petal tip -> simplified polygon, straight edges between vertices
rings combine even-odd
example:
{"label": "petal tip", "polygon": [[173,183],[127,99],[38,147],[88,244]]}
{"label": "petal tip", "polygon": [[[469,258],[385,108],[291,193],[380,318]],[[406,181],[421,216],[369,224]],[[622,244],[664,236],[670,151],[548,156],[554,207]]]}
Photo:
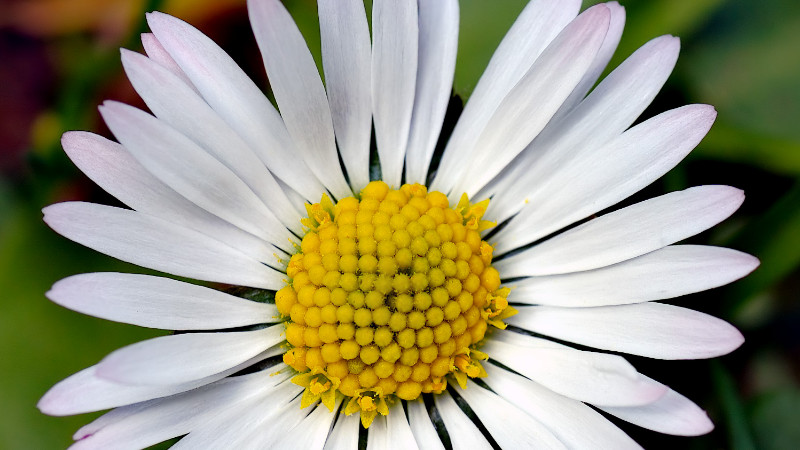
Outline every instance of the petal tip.
{"label": "petal tip", "polygon": [[732,330],[731,343],[732,347],[728,353],[729,353],[739,348],[745,342],[745,338],[743,334],[736,328],[731,325]]}
{"label": "petal tip", "polygon": [[597,21],[609,23],[611,16],[611,8],[607,4],[603,3],[599,3],[589,8],[576,18],[575,21],[580,20],[581,16],[584,16],[586,21]]}
{"label": "petal tip", "polygon": [[696,427],[692,432],[691,436],[699,436],[707,434],[714,430],[715,426],[706,413],[703,411],[704,414],[700,417]]}
{"label": "petal tip", "polygon": [[49,416],[64,416],[71,415],[62,405],[61,396],[57,390],[58,384],[49,389],[39,400],[36,405],[37,409],[42,413]]}
{"label": "petal tip", "polygon": [[63,203],[55,203],[42,208],[43,219],[49,226],[50,224],[49,219],[52,219],[52,215],[62,208],[59,206]]}
{"label": "petal tip", "polygon": [[72,146],[82,133],[79,131],[71,130],[63,133],[60,140],[63,149],[67,150],[67,146],[68,147]]}
{"label": "petal tip", "polygon": [[753,272],[754,271],[759,267],[761,263],[759,258],[755,256],[748,254],[743,254],[746,256],[746,260],[745,264],[747,265],[749,269],[748,274]]}

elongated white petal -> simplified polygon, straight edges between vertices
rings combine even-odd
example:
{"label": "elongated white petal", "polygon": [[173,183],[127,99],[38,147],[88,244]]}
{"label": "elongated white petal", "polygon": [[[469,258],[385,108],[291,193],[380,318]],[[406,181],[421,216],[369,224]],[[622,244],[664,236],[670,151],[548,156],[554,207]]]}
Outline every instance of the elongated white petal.
{"label": "elongated white petal", "polygon": [[[222,401],[230,402],[235,399],[223,398],[219,389],[208,392],[202,390],[187,394],[135,405],[112,411],[114,423],[99,430],[94,434],[87,435],[69,448],[75,450],[108,448],[131,449],[141,449],[189,432],[209,410],[219,407]],[[123,412],[128,414],[124,417],[120,417]]]}
{"label": "elongated white petal", "polygon": [[595,84],[597,80],[605,69],[617,48],[622,35],[626,19],[625,8],[615,1],[611,1],[603,3],[610,10],[610,17],[609,26],[600,48],[594,58],[591,65],[573,91],[563,104],[552,120],[557,121],[583,100],[586,94]]}
{"label": "elongated white petal", "polygon": [[[293,448],[313,450],[323,450],[328,434],[332,427],[333,423],[336,418],[336,414],[330,411],[324,405],[317,405],[315,409],[302,420],[289,430],[284,430],[274,444],[269,448]],[[341,398],[336,403],[334,411],[338,410],[341,403]]]}
{"label": "elongated white petal", "polygon": [[444,447],[438,435],[421,397],[415,400],[407,402],[408,410],[408,420],[417,445],[420,450],[444,450]]}
{"label": "elongated white petal", "polygon": [[[219,446],[226,446],[232,440],[234,447],[252,449],[252,450],[278,448],[277,443],[280,439],[283,432],[296,426],[307,416],[308,411],[300,408],[301,399],[299,394],[295,399],[286,406],[277,416],[273,415],[265,419],[264,408],[272,408],[271,403],[262,404],[253,410],[250,417],[251,422],[245,432],[238,436],[229,436],[234,439],[215,439]],[[197,443],[193,446],[187,446],[186,449],[197,448]],[[197,442],[203,443],[207,440],[198,440]]]}
{"label": "elongated white petal", "polygon": [[665,387],[650,382],[642,377],[625,359],[619,356],[585,351],[580,351],[510,331],[495,333],[482,349],[493,359],[560,394],[577,400],[600,405],[629,406],[649,404],[665,393]]}
{"label": "elongated white petal", "polygon": [[[131,82],[148,107],[158,118],[185,135],[229,169],[251,189],[275,216],[279,218],[283,225],[297,233],[301,232],[300,217],[295,211],[271,174],[256,155],[248,146],[213,110],[199,95],[172,73],[140,54],[123,50],[122,55],[123,65]],[[187,159],[187,165],[192,162]]]}
{"label": "elongated white petal", "polygon": [[709,130],[716,116],[713,107],[706,105],[688,105],[665,112],[630,129],[601,148],[586,157],[559,168],[557,175],[552,178],[530,198],[530,203],[496,235],[497,245],[495,251],[499,254],[536,240],[587,216],[612,205],[629,196],[651,183],[672,168],[692,150]]}
{"label": "elongated white petal", "polygon": [[141,38],[144,50],[149,58],[168,70],[176,76],[194,91],[199,93],[197,89],[182,70],[157,39],[153,33],[142,33]]}
{"label": "elongated white petal", "polygon": [[447,391],[433,396],[435,405],[439,413],[444,424],[454,450],[485,449],[492,449],[491,445],[472,421],[461,409]]}
{"label": "elongated white petal", "polygon": [[255,331],[219,333],[193,333],[165,336],[136,343],[113,352],[103,359],[97,366],[96,372],[97,376],[113,381],[136,385],[167,385],[185,383],[218,373],[249,359],[283,340],[282,336],[284,327],[278,325]]}
{"label": "elongated white petal", "polygon": [[287,129],[292,138],[296,150],[316,176],[336,197],[341,198],[353,195],[340,168],[336,146],[330,108],[321,80],[312,56],[300,32],[285,7],[277,0],[250,0],[248,4],[248,11],[254,34],[262,55],[271,86]]}
{"label": "elongated white petal", "polygon": [[730,216],[744,202],[744,194],[741,190],[726,186],[701,186],[670,193],[641,202],[594,219],[522,252],[497,262],[496,268],[507,277],[558,274],[589,270],[612,265],[659,249],[704,231]]}
{"label": "elongated white petal", "polygon": [[281,118],[260,90],[221,48],[195,28],[183,21],[160,12],[154,12],[147,15],[148,24],[159,41],[198,89],[209,104],[249,145],[275,175],[309,200],[317,201],[324,187],[300,158],[294,154],[292,141]]}
{"label": "elongated white petal", "polygon": [[128,386],[115,383],[96,377],[95,372],[96,366],[91,366],[61,381],[50,389],[42,398],[36,406],[44,413],[55,416],[64,416],[102,410],[175,394],[182,391],[175,390],[175,386]]}
{"label": "elongated white petal", "polygon": [[488,186],[477,196],[483,198],[502,191],[502,195],[495,195],[486,213],[495,220],[503,221],[522,209],[530,197],[550,178],[558,175],[559,169],[591,155],[611,139],[617,137],[637,119],[659,91],[674,67],[679,52],[679,39],[669,36],[662,36],[649,42],[637,50],[597,86],[586,99],[572,109],[563,118],[554,117],[540,135]]}
{"label": "elongated white petal", "polygon": [[276,346],[242,363],[227,370],[192,382],[168,386],[134,386],[117,383],[97,377],[95,373],[96,366],[92,366],[72,375],[53,386],[42,398],[36,406],[44,413],[55,416],[62,416],[79,414],[123,406],[185,392],[217,381],[264,359],[282,353],[280,347]]}
{"label": "elongated white petal", "polygon": [[482,379],[490,388],[503,398],[512,403],[543,424],[562,442],[569,448],[637,449],[641,447],[621,430],[600,414],[583,403],[560,395],[528,379],[491,364],[483,364],[488,376]]}
{"label": "elongated white petal", "polygon": [[46,295],[55,303],[80,312],[102,318],[146,327],[176,330],[197,330],[230,328],[278,321],[278,312],[274,305],[250,301],[208,288],[166,278],[144,275],[120,273],[92,273],[72,276],[58,281]]}
{"label": "elongated white petal", "polygon": [[519,307],[520,313],[507,321],[528,330],[563,340],[606,350],[622,352],[661,359],[693,359],[708,358],[727,354],[740,346],[745,341],[740,332],[728,323],[709,315],[685,308],[657,303],[642,303],[638,304],[584,308],[563,308],[544,306]]}
{"label": "elongated white petal", "polygon": [[359,429],[361,426],[360,419],[360,415],[354,414],[347,416],[343,414],[339,414],[333,429],[329,437],[325,443],[324,450],[351,450],[358,447],[359,433]]}
{"label": "elongated white petal", "polygon": [[714,425],[703,410],[687,398],[670,388],[662,398],[652,404],[635,407],[600,407],[600,409],[616,417],[644,428],[666,434],[682,436],[696,436],[706,434],[713,430]]}
{"label": "elongated white petal", "polygon": [[[218,448],[236,448],[247,449],[274,448],[258,445],[265,439],[277,440],[281,433],[291,428],[309,413],[300,409],[298,396],[304,390],[281,375],[281,381],[274,384],[274,389],[267,390],[261,395],[252,396],[236,408],[229,408],[206,418],[203,422],[194,427],[190,433],[179,441],[173,448],[177,449]],[[265,373],[274,373],[271,369]]]}
{"label": "elongated white petal", "polygon": [[418,2],[419,12],[419,49],[415,97],[406,156],[406,183],[417,183],[426,184],[428,167],[438,140],[450,96],[454,74],[458,41],[459,13],[458,2],[454,0],[423,0]]}
{"label": "elongated white petal", "polygon": [[81,202],[67,202],[52,205],[43,209],[45,222],[58,233],[76,242],[121,260],[156,270],[200,280],[276,290],[284,285],[283,274],[223,244],[197,232],[136,211]]}
{"label": "elongated white petal", "polygon": [[594,270],[558,275],[538,276],[514,282],[513,300],[520,303],[568,307],[582,307],[620,305],[672,298],[721,286],[743,277],[754,270],[759,264],[758,259],[742,252],[718,247],[687,245],[672,245],[623,262]]}
{"label": "elongated white petal", "polygon": [[431,189],[449,193],[462,176],[467,165],[472,163],[472,155],[476,151],[475,142],[482,133],[487,123],[508,93],[529,70],[542,52],[548,45],[577,14],[582,3],[577,0],[534,0],[529,2],[505,36],[490,61],[469,99],[449,140]]}
{"label": "elongated white petal", "polygon": [[[116,137],[134,156],[149,171],[167,185],[197,205],[240,228],[262,238],[279,247],[287,247],[290,234],[247,185],[229,169],[179,132],[145,112],[124,104],[115,102],[106,102],[100,109],[103,118]],[[193,170],[186,170],[188,165]]]}
{"label": "elongated white petal", "polygon": [[476,153],[450,197],[457,197],[463,192],[473,196],[523,150],[545,126],[583,77],[597,54],[608,29],[610,21],[610,11],[603,3],[590,8],[570,23],[545,50],[521,80],[514,86],[489,120],[475,144]]}
{"label": "elongated white petal", "polygon": [[116,409],[83,428],[74,437],[80,440],[74,445],[74,449],[115,448],[145,448],[168,439],[188,433],[208,419],[232,410],[237,410],[254,397],[263,397],[276,389],[275,385],[285,376],[269,377],[270,372],[260,372],[255,374],[223,380],[208,386],[184,393]]}
{"label": "elongated white petal", "polygon": [[371,41],[363,1],[359,0],[319,0],[318,5],[320,24],[322,59],[328,98],[336,137],[342,159],[354,191],[359,192],[369,181],[369,157],[372,121],[371,84]]}
{"label": "elongated white petal", "polygon": [[262,262],[274,264],[277,248],[263,240],[221,219],[196,205],[177,193],[150,173],[119,144],[97,135],[86,132],[75,131],[65,133],[62,137],[62,146],[70,158],[86,175],[107,192],[128,206],[138,211],[199,232],[228,245]]}
{"label": "elongated white petal", "polygon": [[375,418],[368,431],[368,435],[367,450],[419,450],[413,435],[401,403],[397,402],[390,407],[388,416],[379,415]]}
{"label": "elongated white petal", "polygon": [[[308,214],[305,208],[305,204],[311,202],[307,202],[299,193],[283,182],[279,179],[276,178],[276,180],[281,189],[290,201],[290,202],[293,207],[302,217]],[[318,202],[322,195],[320,194],[314,202]]]}
{"label": "elongated white petal", "polygon": [[458,392],[469,405],[501,448],[530,448],[565,449],[564,444],[545,427],[539,422],[512,403],[492,392],[479,386],[471,380],[467,380],[467,388]]}
{"label": "elongated white petal", "polygon": [[372,19],[373,35],[372,74],[372,104],[376,143],[381,165],[382,180],[394,187],[400,186],[415,96],[416,77],[418,64],[418,45],[419,35],[417,1],[376,0],[373,5]]}

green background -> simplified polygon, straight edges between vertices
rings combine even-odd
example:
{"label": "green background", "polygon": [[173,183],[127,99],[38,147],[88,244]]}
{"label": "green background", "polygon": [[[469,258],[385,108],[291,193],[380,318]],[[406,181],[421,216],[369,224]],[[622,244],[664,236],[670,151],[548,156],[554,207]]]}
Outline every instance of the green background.
{"label": "green background", "polygon": [[[711,361],[667,362],[630,358],[641,371],[667,383],[707,409],[718,428],[708,436],[693,439],[666,437],[625,425],[621,426],[646,447],[733,448],[789,449],[800,441],[800,393],[798,383],[800,344],[800,177],[800,2],[789,0],[625,0],[627,25],[612,68],[643,43],[663,33],[681,36],[682,52],[677,67],[662,93],[643,117],[686,103],[712,103],[719,111],[718,121],[704,142],[679,166],[641,195],[650,196],[699,184],[729,184],[745,189],[748,198],[740,211],[712,231],[693,238],[691,242],[730,246],[759,256],[763,265],[751,276],[727,287],[674,301],[679,304],[711,313],[734,323],[745,335],[747,343],[733,354]],[[0,328],[0,448],[60,448],[69,445],[71,434],[97,414],[57,419],[40,414],[34,404],[55,382],[97,361],[114,349],[164,332],[107,322],[68,311],[49,302],[43,295],[56,280],[72,274],[94,271],[142,271],[60,238],[41,222],[41,207],[54,202],[75,198],[115,205],[115,201],[95,187],[65,158],[57,138],[68,129],[85,129],[107,134],[95,108],[103,99],[114,98],[141,105],[122,75],[117,47],[139,49],[138,33],[144,29],[143,11],[162,7],[161,2],[132,1],[136,18],[127,30],[111,39],[92,28],[52,35],[36,35],[19,26],[0,21],[0,61],[0,79],[11,81],[0,88],[3,122],[29,116],[15,132],[24,138],[22,143],[0,140],[4,157],[0,173]],[[466,99],[492,53],[525,2],[518,0],[461,0],[461,37],[454,92]],[[242,3],[231,6],[195,25],[211,35],[263,86],[265,79]],[[319,61],[319,34],[314,1],[286,1]],[[45,81],[32,87],[15,64],[26,64],[33,57]],[[31,90],[34,113],[28,115],[28,105],[10,101],[18,88]]]}

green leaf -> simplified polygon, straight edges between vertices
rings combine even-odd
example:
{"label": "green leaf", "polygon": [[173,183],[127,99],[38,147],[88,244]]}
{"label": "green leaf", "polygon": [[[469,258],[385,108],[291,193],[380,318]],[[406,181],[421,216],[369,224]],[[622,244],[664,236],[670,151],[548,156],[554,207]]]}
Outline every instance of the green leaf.
{"label": "green leaf", "polygon": [[800,140],[779,137],[732,124],[727,116],[720,116],[709,133],[694,151],[691,156],[718,159],[747,164],[765,169],[775,173],[787,175],[795,175],[800,173]]}
{"label": "green leaf", "polygon": [[478,81],[496,48],[523,8],[527,4],[527,0],[506,0],[499,2],[490,2],[478,0],[460,0],[460,18],[458,51],[454,81],[455,93],[465,99],[469,97]]}
{"label": "green leaf", "polygon": [[755,403],[750,415],[754,434],[759,449],[768,450],[786,450],[796,448],[800,439],[800,427],[797,426],[797,422],[800,417],[800,390],[796,387],[787,387],[762,396]]}
{"label": "green leaf", "polygon": [[709,137],[710,142],[699,148],[701,154],[754,164],[782,173],[798,174],[800,169],[800,127],[796,126],[800,113],[800,60],[797,56],[797,33],[800,28],[800,3],[786,0],[765,0],[756,7],[750,2],[734,0],[715,18],[713,27],[696,43],[689,47],[678,67],[689,88],[691,98],[712,104],[718,109],[720,123]]}
{"label": "green leaf", "polygon": [[740,314],[752,299],[777,283],[800,266],[800,179],[798,179],[794,187],[763,216],[747,225],[730,244],[733,248],[740,249],[756,256],[761,260],[761,266],[749,276],[739,281],[730,287],[729,306],[735,315]]}
{"label": "green leaf", "polygon": [[722,407],[729,439],[729,447],[733,450],[755,450],[756,448],[751,434],[749,428],[742,401],[739,395],[733,378],[729,372],[717,361],[712,361],[712,375],[717,396]]}
{"label": "green leaf", "polygon": [[72,441],[70,436],[81,426],[92,420],[97,414],[68,417],[48,417],[38,411],[35,406],[39,399],[53,384],[73,373],[98,362],[103,356],[117,348],[164,333],[97,319],[67,310],[47,300],[44,294],[58,279],[81,272],[104,271],[129,271],[135,268],[68,241],[46,227],[41,220],[41,212],[30,200],[0,186],[0,284],[3,288],[3,311],[0,317],[0,371],[3,375],[0,396],[3,400],[3,407],[0,411],[0,448],[64,448]]}

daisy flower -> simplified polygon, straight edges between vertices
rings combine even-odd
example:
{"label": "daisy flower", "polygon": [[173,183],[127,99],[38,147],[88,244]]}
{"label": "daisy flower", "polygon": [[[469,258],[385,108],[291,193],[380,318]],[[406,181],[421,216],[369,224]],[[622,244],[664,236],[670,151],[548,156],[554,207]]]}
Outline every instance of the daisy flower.
{"label": "daisy flower", "polygon": [[714,427],[704,412],[684,396],[639,372],[618,352],[660,359],[698,359],[727,354],[744,341],[735,327],[705,314],[657,302],[724,285],[753,271],[758,260],[732,249],[674,244],[709,228],[731,215],[743,202],[743,192],[728,186],[699,186],[616,209],[612,208],[674,167],[708,133],[716,114],[710,105],[687,105],[632,125],[658,92],[676,63],[678,39],[666,35],[648,42],[593,88],[619,42],[625,10],[615,2],[594,6],[579,14],[579,0],[532,0],[501,42],[450,135],[440,136],[453,81],[459,23],[457,0],[374,0],[370,28],[362,0],[318,0],[324,81],[298,28],[279,0],[249,0],[249,14],[278,109],[220,47],[190,25],[159,12],[147,15],[152,34],[142,35],[146,55],[122,50],[122,63],[131,82],[152,113],[108,101],[99,110],[119,143],[85,132],[66,132],[62,146],[81,171],[131,209],[79,202],[60,203],[44,208],[45,222],[63,236],[118,259],[203,284],[141,274],[91,273],[60,280],[47,295],[53,302],[93,316],[177,333],[126,346],[53,387],[38,404],[43,413],[60,416],[112,409],[76,432],[74,448],[142,448],[182,435],[177,448],[429,449],[450,448],[638,448],[633,440],[606,418],[612,416],[657,432],[678,435],[701,435]]}

